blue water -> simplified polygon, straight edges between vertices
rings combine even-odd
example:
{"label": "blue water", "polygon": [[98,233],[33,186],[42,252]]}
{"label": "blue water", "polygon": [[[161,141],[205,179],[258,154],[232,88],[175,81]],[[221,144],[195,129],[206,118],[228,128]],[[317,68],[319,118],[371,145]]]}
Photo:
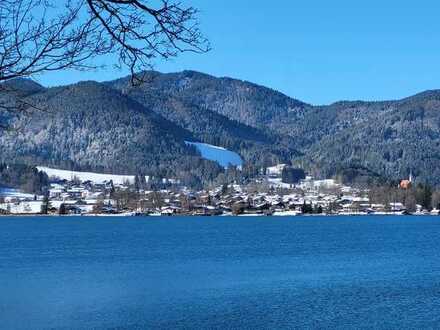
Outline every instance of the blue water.
{"label": "blue water", "polygon": [[208,218],[0,218],[0,329],[231,329],[354,328],[403,329],[440,328],[440,217],[408,217]]}

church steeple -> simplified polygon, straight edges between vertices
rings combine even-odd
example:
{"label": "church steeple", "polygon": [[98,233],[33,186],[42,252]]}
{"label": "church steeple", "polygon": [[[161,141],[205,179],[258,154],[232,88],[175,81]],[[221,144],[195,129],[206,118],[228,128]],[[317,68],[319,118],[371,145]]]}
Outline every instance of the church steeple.
{"label": "church steeple", "polygon": [[412,169],[410,172],[409,178],[405,180],[402,180],[399,185],[400,188],[406,190],[410,189],[413,184],[414,177],[413,179]]}

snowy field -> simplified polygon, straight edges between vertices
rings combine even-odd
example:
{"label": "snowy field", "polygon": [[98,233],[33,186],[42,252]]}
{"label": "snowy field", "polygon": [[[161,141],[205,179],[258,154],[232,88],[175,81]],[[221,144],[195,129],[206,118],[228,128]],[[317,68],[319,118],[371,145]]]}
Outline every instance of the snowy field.
{"label": "snowy field", "polygon": [[5,210],[13,214],[35,214],[41,212],[41,208],[43,203],[42,201],[25,201],[27,202],[17,203],[0,203],[0,209]]}
{"label": "snowy field", "polygon": [[113,180],[114,185],[120,185],[127,181],[133,184],[134,180],[134,176],[124,175],[118,175],[106,174],[90,172],[80,172],[76,171],[62,170],[39,166],[37,168],[38,170],[46,173],[50,177],[56,177],[60,179],[71,180],[75,178],[75,177],[82,181],[90,181],[96,184],[100,184],[106,181]]}
{"label": "snowy field", "polygon": [[231,165],[234,166],[242,166],[243,162],[242,158],[236,153],[221,147],[203,143],[199,143],[184,141],[188,145],[195,146],[201,154],[203,158],[219,163],[222,167],[226,168]]}
{"label": "snowy field", "polygon": [[0,190],[0,197],[11,197],[19,199],[26,199],[33,198],[34,196],[34,194],[30,194],[24,193],[17,189],[9,188],[5,188],[1,187]]}

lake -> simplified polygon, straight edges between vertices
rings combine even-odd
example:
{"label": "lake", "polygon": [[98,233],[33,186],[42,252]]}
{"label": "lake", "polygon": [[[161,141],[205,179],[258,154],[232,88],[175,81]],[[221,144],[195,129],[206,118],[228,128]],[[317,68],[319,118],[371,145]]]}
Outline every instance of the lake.
{"label": "lake", "polygon": [[212,329],[373,328],[377,329],[440,328],[440,217],[303,217],[281,218],[236,218],[218,217],[192,218],[28,217],[0,217],[0,329]]}

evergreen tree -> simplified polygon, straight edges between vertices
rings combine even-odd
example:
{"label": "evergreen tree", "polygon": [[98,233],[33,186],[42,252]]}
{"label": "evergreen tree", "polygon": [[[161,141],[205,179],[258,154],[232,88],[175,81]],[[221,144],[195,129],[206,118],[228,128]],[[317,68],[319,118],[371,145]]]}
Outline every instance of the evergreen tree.
{"label": "evergreen tree", "polygon": [[44,196],[42,205],[41,206],[41,214],[48,214],[50,207],[49,195],[47,191]]}
{"label": "evergreen tree", "polygon": [[289,166],[285,166],[282,171],[282,182],[285,183],[290,184],[294,184],[299,183],[300,180],[305,179],[305,173],[303,169],[297,169]]}
{"label": "evergreen tree", "polygon": [[303,214],[309,214],[313,213],[313,209],[312,205],[308,204],[304,201],[304,202],[301,208]]}
{"label": "evergreen tree", "polygon": [[66,205],[63,202],[60,206],[59,211],[59,215],[66,215],[67,213]]}
{"label": "evergreen tree", "polygon": [[135,175],[134,186],[136,192],[139,192],[141,188],[141,183],[139,177],[140,177],[139,175]]}

